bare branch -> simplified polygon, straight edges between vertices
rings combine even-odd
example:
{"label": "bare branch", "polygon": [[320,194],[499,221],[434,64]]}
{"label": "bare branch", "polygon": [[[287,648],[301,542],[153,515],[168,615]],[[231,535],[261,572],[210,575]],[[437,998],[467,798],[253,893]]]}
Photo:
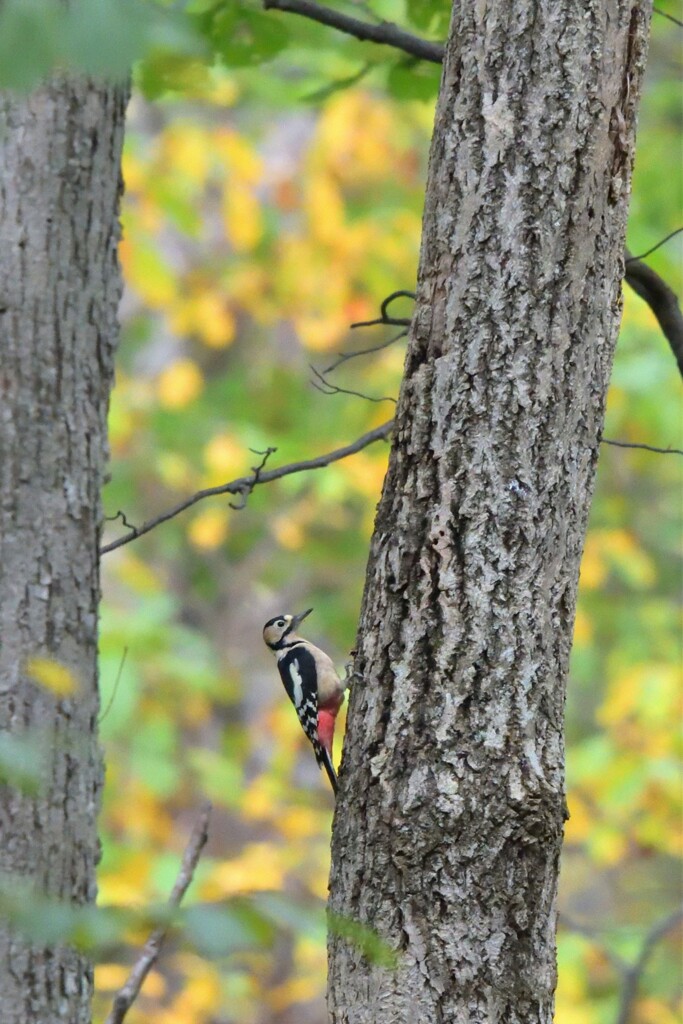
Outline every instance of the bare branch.
{"label": "bare branch", "polygon": [[415,57],[439,64],[442,63],[444,50],[442,43],[432,42],[413,35],[391,22],[382,21],[378,24],[372,24],[352,17],[317,3],[312,0],[264,0],[264,8],[296,14],[330,27],[361,40],[391,46]]}
{"label": "bare branch", "polygon": [[318,380],[311,382],[313,386],[324,394],[330,395],[335,394],[344,394],[362,398],[368,401],[376,403],[385,401],[389,401],[396,404],[396,399],[390,396],[380,397],[372,396],[356,391],[337,386],[328,381],[323,374],[309,364],[310,369]]}
{"label": "bare branch", "polygon": [[636,260],[642,260],[644,259],[656,251],[670,240],[675,237],[683,231],[683,227],[679,227],[670,233],[645,252],[635,256],[627,255],[626,264]]}
{"label": "bare branch", "polygon": [[132,534],[125,535],[100,548],[100,556],[108,553],[124,545],[149,532],[161,524],[173,518],[204,499],[225,494],[242,495],[253,490],[255,486],[271,482],[293,474],[321,468],[354,454],[380,439],[386,438],[392,430],[393,420],[386,423],[364,434],[353,443],[312,459],[298,461],[272,470],[262,471],[249,477],[242,477],[224,484],[200,490],[165,512],[147,521]]}
{"label": "bare branch", "polygon": [[661,454],[672,454],[683,455],[683,450],[672,448],[664,448],[653,446],[643,443],[628,442],[617,440],[602,438],[600,443],[623,448],[640,449]]}
{"label": "bare branch", "polygon": [[679,371],[683,377],[683,316],[675,293],[656,272],[638,259],[631,256],[628,250],[626,250],[625,280],[634,291],[648,303],[658,321],[661,329],[668,341],[678,364]]}
{"label": "bare branch", "polygon": [[656,945],[683,920],[683,906],[655,923],[645,936],[637,960],[624,971],[624,982],[621,994],[620,1005],[615,1024],[628,1024],[637,994],[638,985]]}
{"label": "bare branch", "polygon": [[[170,925],[164,925],[154,930],[145,944],[127,980],[114,998],[112,1009],[107,1017],[106,1024],[122,1024],[128,1011],[139,994],[144,981],[157,960]],[[191,883],[203,848],[208,838],[208,829],[212,806],[207,802],[203,806],[189,839],[184,853],[179,873],[168,901],[169,908],[178,907]]]}
{"label": "bare branch", "polygon": [[[323,468],[358,452],[379,440],[387,438],[393,429],[392,419],[365,434],[350,444],[317,457],[288,464],[272,470],[263,471],[262,465],[254,468],[253,474],[213,487],[200,490],[163,513],[145,522],[131,533],[118,538],[100,548],[100,556],[119,548],[148,533],[163,523],[170,520],[204,499],[225,494],[248,495],[258,485],[266,484],[296,473]],[[627,448],[640,448],[654,453],[683,455],[683,450],[657,447],[633,442],[625,442],[603,438],[601,443]],[[242,504],[232,508],[242,508]],[[348,393],[358,395],[357,391]]]}
{"label": "bare branch", "polygon": [[[392,22],[380,21],[376,25],[352,17],[309,0],[263,0],[264,8],[302,16],[352,36],[362,41],[369,41],[382,45],[387,45],[420,59],[435,63],[443,63],[444,44],[427,40],[407,32]],[[683,28],[683,21],[655,6],[653,12],[669,20],[678,26]]]}

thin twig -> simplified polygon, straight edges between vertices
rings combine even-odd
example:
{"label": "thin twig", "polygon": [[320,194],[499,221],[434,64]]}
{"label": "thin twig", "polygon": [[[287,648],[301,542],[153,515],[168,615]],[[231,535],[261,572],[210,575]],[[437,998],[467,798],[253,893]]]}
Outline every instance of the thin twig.
{"label": "thin twig", "polygon": [[678,26],[683,28],[683,22],[670,14],[657,7],[653,7],[653,12],[669,20]]}
{"label": "thin twig", "polygon": [[411,322],[411,318],[398,318],[390,317],[388,313],[389,305],[399,297],[407,297],[415,300],[417,296],[413,292],[401,289],[392,293],[383,300],[380,307],[380,317],[372,320],[356,322],[349,325],[352,329],[377,325],[382,324],[393,326],[398,326],[409,327]]}
{"label": "thin twig", "polygon": [[253,475],[241,493],[241,498],[239,504],[229,503],[229,507],[234,510],[239,511],[243,510],[246,506],[248,498],[254,488],[260,481],[262,471],[271,455],[277,451],[277,447],[269,447],[264,451],[258,451],[254,449],[249,449],[253,454],[262,455],[262,462],[257,466],[251,467]]}
{"label": "thin twig", "polygon": [[132,537],[137,536],[137,528],[127,520],[125,513],[121,510],[119,510],[113,515],[104,517],[106,522],[114,522],[120,519],[123,526],[131,531]]}
{"label": "thin twig", "polygon": [[371,402],[378,403],[388,401],[396,404],[396,398],[389,396],[379,397],[367,395],[367,394],[337,386],[328,381],[322,373],[309,364],[310,369],[317,379],[317,381],[311,381],[312,385],[318,390],[327,395],[338,394],[343,394],[361,398]]}
{"label": "thin twig", "polygon": [[264,8],[299,15],[352,36],[362,41],[368,41],[393,47],[420,59],[439,64],[443,61],[444,48],[441,43],[432,42],[411,34],[391,22],[382,21],[378,24],[372,24],[352,17],[309,0],[264,0]]}
{"label": "thin twig", "polygon": [[401,339],[407,336],[408,331],[404,328],[401,332],[378,345],[348,353],[338,353],[336,361],[323,371],[326,374],[330,373],[349,360],[378,352],[392,345]]}
{"label": "thin twig", "polygon": [[372,63],[366,63],[360,70],[353,74],[344,78],[333,80],[328,84],[312,92],[301,97],[301,101],[307,103],[320,103],[341,90],[347,89],[361,81],[373,68]]}
{"label": "thin twig", "polygon": [[661,329],[668,341],[678,365],[679,371],[683,377],[683,316],[675,293],[658,274],[646,264],[631,256],[627,248],[626,255],[625,280],[634,291],[647,302],[657,319]]}
{"label": "thin twig", "polygon": [[[121,1024],[130,1008],[137,997],[147,976],[157,960],[170,926],[164,925],[154,930],[145,944],[126,982],[114,997],[113,1005],[105,1024]],[[181,866],[168,902],[170,908],[178,907],[191,883],[203,848],[208,838],[208,829],[212,806],[207,802],[202,806],[199,817],[192,831],[183,856]]]}
{"label": "thin twig", "polygon": [[622,448],[636,449],[640,449],[660,454],[672,454],[683,455],[683,450],[674,448],[663,448],[641,443],[629,442],[611,439],[602,438],[601,443]]}
{"label": "thin twig", "polygon": [[619,1009],[616,1019],[615,1024],[628,1024],[637,994],[638,985],[656,945],[661,940],[683,920],[683,906],[654,924],[645,936],[638,956],[635,962],[625,970]]}
{"label": "thin twig", "polygon": [[113,689],[107,706],[98,719],[98,724],[99,726],[109,713],[114,702],[120,681],[127,656],[129,648],[125,645],[123,651]]}
{"label": "thin twig", "polygon": [[149,532],[161,524],[173,518],[204,499],[225,494],[241,495],[247,489],[274,481],[293,474],[321,468],[352,455],[373,443],[388,436],[393,426],[393,420],[386,423],[364,434],[353,443],[312,459],[303,460],[259,473],[257,480],[254,475],[240,478],[221,485],[200,490],[163,513],[147,521],[132,534],[122,536],[100,548],[100,556],[108,553]]}
{"label": "thin twig", "polygon": [[604,945],[602,941],[598,939],[598,929],[569,917],[564,911],[559,914],[558,921],[558,926],[583,936],[596,944],[610,962],[615,971],[623,978],[626,974],[628,970],[628,965],[622,958]]}
{"label": "thin twig", "polygon": [[656,251],[670,240],[683,231],[683,226],[674,230],[645,252],[635,256],[628,255],[625,261],[627,265],[631,262],[644,259]]}

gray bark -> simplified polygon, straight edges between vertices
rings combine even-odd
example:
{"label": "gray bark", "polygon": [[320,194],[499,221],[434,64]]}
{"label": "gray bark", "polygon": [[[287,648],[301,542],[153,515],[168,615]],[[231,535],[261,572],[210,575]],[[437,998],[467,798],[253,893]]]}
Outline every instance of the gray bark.
{"label": "gray bark", "polygon": [[[95,899],[96,823],[103,772],[97,737],[98,698],[96,660],[99,589],[98,548],[101,520],[100,493],[107,457],[106,420],[112,376],[120,282],[116,251],[119,234],[120,156],[126,95],[121,89],[61,77],[26,97],[0,97],[0,734],[37,741],[43,756],[36,764],[42,781],[33,795],[7,783],[0,787],[0,885],[7,901],[18,891],[37,894],[78,906]],[[4,1024],[89,1023],[92,971],[88,959],[67,946],[25,941],[11,924],[0,925],[0,1014]],[[76,693],[63,699],[30,679],[26,662],[40,656],[67,668],[79,685]]]}
{"label": "gray bark", "polygon": [[[418,291],[390,461],[375,526],[364,595],[333,839],[329,1003],[333,1024],[548,1024],[553,1016],[557,877],[564,816],[563,707],[580,560],[594,480],[611,362],[620,319],[624,240],[637,106],[650,14],[648,0],[493,0],[454,5],[429,165]],[[372,958],[349,921],[371,928],[398,955],[395,969]]]}

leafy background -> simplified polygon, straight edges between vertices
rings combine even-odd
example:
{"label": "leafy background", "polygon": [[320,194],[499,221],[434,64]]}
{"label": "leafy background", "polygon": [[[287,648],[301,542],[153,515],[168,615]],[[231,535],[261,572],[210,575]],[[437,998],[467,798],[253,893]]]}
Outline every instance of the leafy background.
{"label": "leafy background", "polygon": [[[386,294],[415,284],[426,161],[440,69],[249,3],[196,0],[187,4],[74,4],[67,21],[45,22],[45,3],[5,3],[0,11],[2,83],[25,87],[56,64],[117,73],[137,59],[125,154],[123,334],[110,419],[112,478],[106,490],[107,540],[126,532],[117,511],[137,525],[196,490],[246,473],[267,446],[278,446],[270,466],[332,450],[391,417],[393,405],[315,390],[310,366],[326,369],[338,352],[388,342],[390,328],[349,330],[349,323],[372,318]],[[381,442],[341,463],[255,490],[242,511],[232,511],[226,498],[209,499],[145,537],[106,556],[101,636],[102,737],[107,765],[99,893],[103,905],[145,908],[168,898],[188,832],[204,797],[214,802],[211,836],[187,901],[190,909],[127,1019],[133,1024],[322,1024],[325,1018],[325,919],[332,803],[260,638],[261,623],[278,612],[315,606],[309,632],[343,667],[353,643],[374,511],[386,466],[387,446]],[[583,566],[567,711],[569,818],[562,869],[557,1024],[617,1022],[626,969],[637,960],[649,928],[681,905],[679,530],[683,459],[604,446]],[[680,147],[682,111],[674,67],[683,29],[657,16],[640,125],[628,245],[639,254],[679,225],[682,175],[671,160]],[[681,447],[680,386],[671,354],[647,306],[627,290],[607,414],[606,437]],[[629,1015],[632,1024],[674,1024],[680,1014],[679,928],[654,945]],[[376,398],[397,394],[403,359],[402,341],[334,371],[333,382]],[[139,922],[98,954],[96,1019],[103,1018],[147,931]],[[339,4],[361,17],[386,16],[436,40],[446,35],[448,3]],[[658,250],[647,261],[681,292],[680,237]],[[31,59],[17,59],[19,33],[33,41]]]}

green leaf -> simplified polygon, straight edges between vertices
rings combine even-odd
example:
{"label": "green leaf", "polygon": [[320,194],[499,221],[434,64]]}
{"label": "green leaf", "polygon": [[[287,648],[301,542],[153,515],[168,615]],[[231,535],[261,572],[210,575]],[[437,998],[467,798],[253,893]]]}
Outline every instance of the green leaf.
{"label": "green leaf", "polygon": [[422,61],[407,60],[399,62],[392,67],[388,76],[388,86],[390,91],[395,98],[403,100],[433,100],[438,93],[441,74],[440,66]]}
{"label": "green leaf", "polygon": [[246,903],[236,903],[229,906],[199,905],[189,908],[183,915],[183,922],[187,935],[199,952],[208,957],[223,956],[238,949],[269,944],[272,940],[273,930],[268,920],[253,907]]}
{"label": "green leaf", "polygon": [[258,65],[273,58],[286,47],[289,41],[289,32],[280,21],[257,11],[226,8],[215,14],[212,20],[211,38],[218,53],[227,65],[233,67],[242,67]]}
{"label": "green leaf", "polygon": [[38,0],[27,0],[23,3],[12,0],[7,0],[0,8],[0,87],[24,90],[28,90],[50,71],[55,63],[62,48],[64,18],[57,4],[46,5]]}
{"label": "green leaf", "polygon": [[27,90],[56,70],[66,68],[112,79],[127,77],[133,63],[154,47],[196,54],[203,52],[196,18],[146,0],[117,0],[116,5],[107,0],[74,0],[66,6],[49,0],[7,0],[0,7],[0,86]]}
{"label": "green leaf", "polygon": [[410,23],[422,32],[444,36],[447,30],[450,16],[451,4],[448,0],[407,0],[407,16]]}
{"label": "green leaf", "polygon": [[33,794],[38,792],[44,779],[46,753],[50,748],[43,737],[34,733],[17,736],[4,732],[0,737],[0,782],[8,783],[23,792]]}

